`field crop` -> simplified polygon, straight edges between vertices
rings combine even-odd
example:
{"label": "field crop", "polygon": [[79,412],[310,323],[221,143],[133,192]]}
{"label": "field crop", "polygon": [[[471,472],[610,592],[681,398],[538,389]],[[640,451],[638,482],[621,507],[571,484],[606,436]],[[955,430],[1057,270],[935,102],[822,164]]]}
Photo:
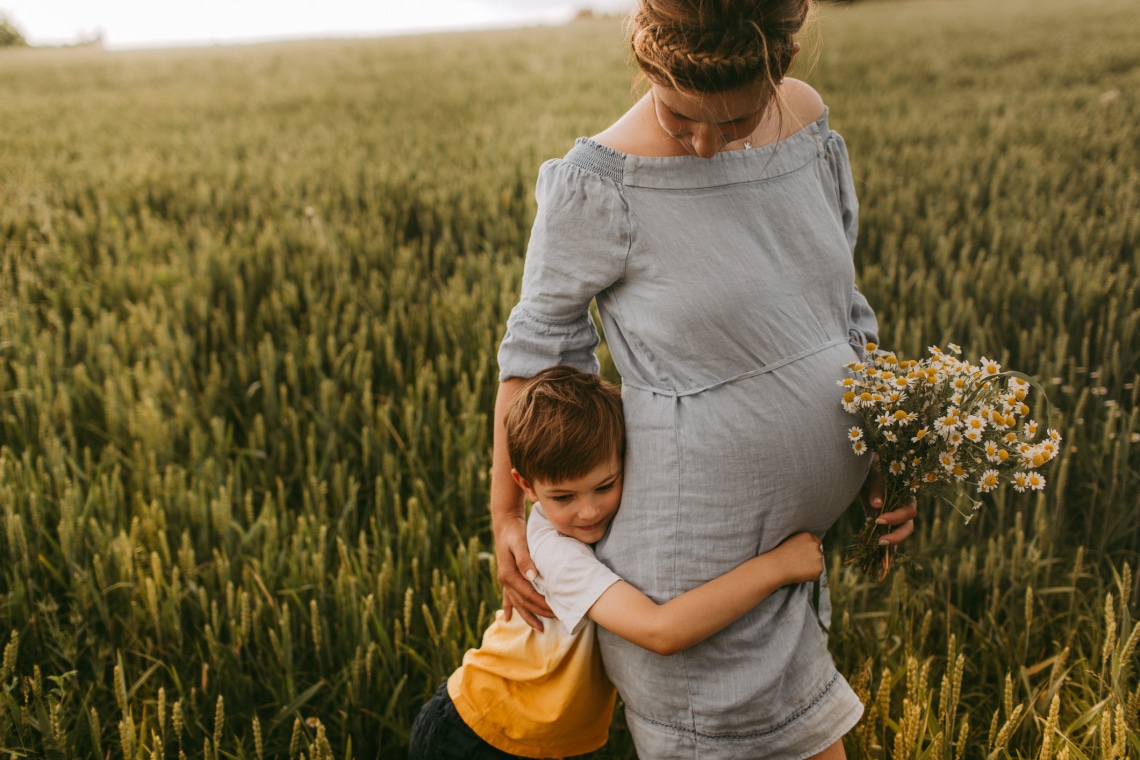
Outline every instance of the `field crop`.
{"label": "field crop", "polygon": [[[599,18],[557,28],[164,51],[12,50],[0,53],[0,752],[15,757],[402,757],[417,709],[480,636],[499,602],[486,508],[496,345],[519,285],[539,163],[611,123],[635,98],[619,22]],[[829,540],[834,614],[832,653],[868,708],[846,745],[851,758],[1140,758],[1140,572],[1140,54],[1136,0],[913,0],[824,7],[796,71],[822,92],[851,152],[862,208],[857,263],[860,286],[879,313],[883,344],[911,356],[950,340],[1039,378],[1067,445],[1043,494],[995,493],[968,528],[947,504],[924,507],[904,565],[878,586],[844,566],[840,548],[856,527],[856,509]],[[634,757],[620,710],[602,759]]]}

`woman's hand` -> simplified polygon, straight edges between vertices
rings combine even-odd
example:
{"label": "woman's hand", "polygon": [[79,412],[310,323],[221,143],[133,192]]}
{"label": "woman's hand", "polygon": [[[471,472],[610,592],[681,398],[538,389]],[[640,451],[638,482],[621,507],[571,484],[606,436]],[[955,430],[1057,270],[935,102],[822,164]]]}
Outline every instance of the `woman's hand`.
{"label": "woman's hand", "polygon": [[529,553],[526,535],[526,524],[523,518],[504,520],[502,525],[496,526],[495,545],[498,570],[498,579],[503,588],[503,608],[505,617],[508,621],[516,610],[533,629],[543,631],[543,625],[538,616],[555,617],[543,598],[527,579],[537,577],[537,570]]}
{"label": "woman's hand", "polygon": [[882,546],[896,546],[909,537],[914,531],[913,521],[917,512],[916,504],[913,500],[904,507],[888,512],[882,512],[884,501],[884,492],[878,454],[873,454],[870,469],[860,494],[866,517],[880,525],[891,526],[891,530],[879,540]]}
{"label": "woman's hand", "polygon": [[873,520],[879,525],[886,526],[886,530],[879,539],[879,545],[884,547],[882,558],[882,574],[884,578],[894,560],[894,549],[914,532],[914,520],[917,510],[916,504],[913,500],[905,506],[895,510],[883,512],[884,492],[878,454],[873,454],[870,470],[860,495],[868,521]]}
{"label": "woman's hand", "polygon": [[504,419],[515,394],[524,382],[522,378],[510,378],[500,383],[494,413],[494,438],[491,480],[490,508],[497,563],[497,577],[503,589],[503,607],[505,619],[509,620],[515,609],[534,630],[543,631],[543,625],[538,616],[554,617],[553,613],[526,577],[528,573],[537,578],[537,571],[528,549],[523,493],[511,476],[511,465],[507,449]]}

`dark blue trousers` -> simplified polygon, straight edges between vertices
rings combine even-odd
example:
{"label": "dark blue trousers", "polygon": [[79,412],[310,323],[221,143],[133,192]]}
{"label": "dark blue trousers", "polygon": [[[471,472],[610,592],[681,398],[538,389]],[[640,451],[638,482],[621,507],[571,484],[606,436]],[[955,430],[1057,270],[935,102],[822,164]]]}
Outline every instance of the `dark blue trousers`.
{"label": "dark blue trousers", "polygon": [[412,727],[409,760],[519,760],[517,756],[501,751],[480,738],[460,717],[447,691],[446,681],[422,708]]}

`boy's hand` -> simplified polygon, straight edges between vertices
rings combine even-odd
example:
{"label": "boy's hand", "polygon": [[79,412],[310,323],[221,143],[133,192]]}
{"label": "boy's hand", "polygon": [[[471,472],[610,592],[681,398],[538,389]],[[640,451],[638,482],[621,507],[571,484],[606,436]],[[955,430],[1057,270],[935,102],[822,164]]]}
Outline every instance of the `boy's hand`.
{"label": "boy's hand", "polygon": [[543,631],[543,625],[538,616],[555,617],[553,612],[524,574],[531,573],[538,574],[527,544],[525,519],[510,521],[500,527],[495,536],[495,546],[498,570],[498,579],[503,589],[503,604],[504,616],[508,621],[516,610],[533,629]]}
{"label": "boy's hand", "polygon": [[777,565],[785,575],[787,584],[813,582],[819,580],[824,570],[824,555],[822,545],[822,538],[811,533],[803,532],[794,535],[787,539],[772,551],[773,559],[777,561]]}

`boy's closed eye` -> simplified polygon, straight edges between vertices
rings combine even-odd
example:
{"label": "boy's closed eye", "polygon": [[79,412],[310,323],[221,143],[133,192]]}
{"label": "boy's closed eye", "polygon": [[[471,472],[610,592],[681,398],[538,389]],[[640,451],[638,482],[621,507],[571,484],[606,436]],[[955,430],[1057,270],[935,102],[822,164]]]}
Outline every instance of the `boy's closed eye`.
{"label": "boy's closed eye", "polygon": [[[552,495],[548,500],[560,503],[565,503],[569,502],[575,498],[578,494],[572,493],[560,493]],[[617,484],[618,480],[615,478],[598,486],[593,489],[595,493],[609,493]]]}

